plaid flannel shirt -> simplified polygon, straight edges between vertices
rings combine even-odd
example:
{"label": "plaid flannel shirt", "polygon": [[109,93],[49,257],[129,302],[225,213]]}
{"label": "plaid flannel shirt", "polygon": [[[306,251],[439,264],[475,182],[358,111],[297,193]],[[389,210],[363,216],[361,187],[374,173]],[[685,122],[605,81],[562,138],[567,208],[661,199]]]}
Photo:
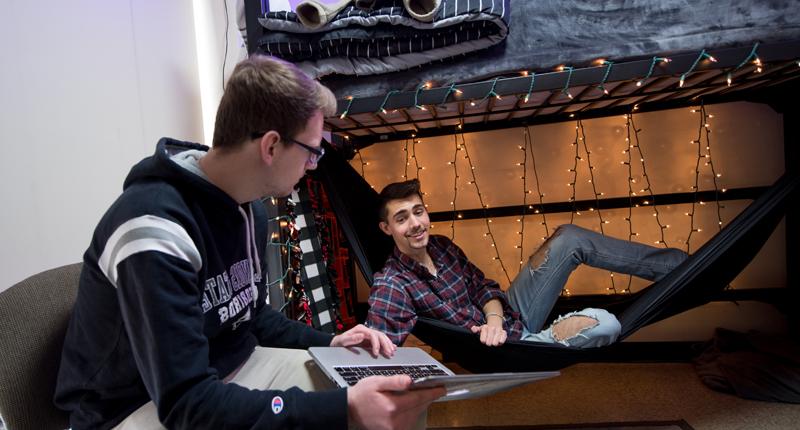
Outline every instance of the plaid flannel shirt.
{"label": "plaid flannel shirt", "polygon": [[425,267],[403,253],[396,247],[381,271],[376,273],[369,300],[370,307],[366,325],[387,334],[391,341],[398,345],[402,344],[415,325],[418,316],[433,318],[466,328],[486,324],[483,307],[490,299],[498,298],[502,304],[505,316],[504,326],[510,339],[520,339],[523,327],[519,314],[510,308],[505,294],[494,280],[485,278],[481,270],[471,263],[460,248],[444,236],[431,235],[427,246],[427,250],[437,268],[437,275],[433,276]]}

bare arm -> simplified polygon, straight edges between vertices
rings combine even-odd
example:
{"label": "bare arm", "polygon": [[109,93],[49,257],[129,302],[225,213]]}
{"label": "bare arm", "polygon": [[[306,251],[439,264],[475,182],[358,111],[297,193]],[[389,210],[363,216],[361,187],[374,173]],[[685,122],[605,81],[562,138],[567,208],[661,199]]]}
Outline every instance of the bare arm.
{"label": "bare arm", "polygon": [[503,327],[504,317],[502,304],[499,299],[495,298],[486,302],[483,308],[486,324],[479,326],[475,326],[471,327],[472,333],[480,333],[480,341],[487,346],[500,346],[507,340],[507,333]]}

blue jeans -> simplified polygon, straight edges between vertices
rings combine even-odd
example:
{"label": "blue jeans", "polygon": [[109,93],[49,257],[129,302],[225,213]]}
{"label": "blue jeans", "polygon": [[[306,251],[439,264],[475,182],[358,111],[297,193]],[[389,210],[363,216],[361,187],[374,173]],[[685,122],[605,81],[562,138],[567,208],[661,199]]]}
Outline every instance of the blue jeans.
{"label": "blue jeans", "polygon": [[[659,248],[609,237],[574,225],[560,225],[550,238],[529,258],[528,262],[513,281],[508,291],[509,305],[520,314],[526,328],[521,339],[534,341],[560,343],[566,346],[582,348],[606,345],[615,342],[620,331],[620,324],[613,315],[602,309],[586,309],[559,317],[548,329],[542,330],[546,320],[573,270],[580,264],[631,275],[654,281],[659,280],[687,258],[687,254],[681,250],[670,248]],[[573,315],[586,316],[598,322],[582,330],[578,334],[567,339],[557,340],[552,333],[553,325]]]}

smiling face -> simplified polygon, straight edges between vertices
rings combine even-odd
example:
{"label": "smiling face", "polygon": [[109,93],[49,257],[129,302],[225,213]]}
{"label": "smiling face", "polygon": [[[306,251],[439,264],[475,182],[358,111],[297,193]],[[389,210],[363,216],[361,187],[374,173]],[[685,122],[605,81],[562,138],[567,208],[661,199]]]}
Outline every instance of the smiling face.
{"label": "smiling face", "polygon": [[410,256],[425,252],[429,238],[430,219],[421,198],[415,194],[405,198],[392,200],[386,204],[387,216],[387,221],[380,222],[379,226],[383,232],[393,237],[395,243],[401,252]]}

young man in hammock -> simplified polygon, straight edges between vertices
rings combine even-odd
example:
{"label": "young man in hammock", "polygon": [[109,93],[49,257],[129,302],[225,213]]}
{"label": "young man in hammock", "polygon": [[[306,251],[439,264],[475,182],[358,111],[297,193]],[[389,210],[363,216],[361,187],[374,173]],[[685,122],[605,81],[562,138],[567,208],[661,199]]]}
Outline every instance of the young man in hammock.
{"label": "young man in hammock", "polygon": [[403,344],[419,316],[437,319],[467,328],[480,336],[481,342],[489,346],[501,346],[507,339],[554,343],[576,348],[598,347],[614,343],[620,332],[620,325],[615,316],[602,309],[588,308],[562,316],[543,329],[545,322],[570,274],[580,263],[657,281],[688,257],[679,249],[658,248],[608,237],[573,225],[561,225],[531,257],[506,292],[467,259],[462,250],[445,236],[429,235],[430,220],[421,196],[419,180],[388,184],[380,193],[380,229],[393,237],[396,247],[381,271],[375,274],[369,301],[370,308],[366,324],[385,333],[397,345]]}

